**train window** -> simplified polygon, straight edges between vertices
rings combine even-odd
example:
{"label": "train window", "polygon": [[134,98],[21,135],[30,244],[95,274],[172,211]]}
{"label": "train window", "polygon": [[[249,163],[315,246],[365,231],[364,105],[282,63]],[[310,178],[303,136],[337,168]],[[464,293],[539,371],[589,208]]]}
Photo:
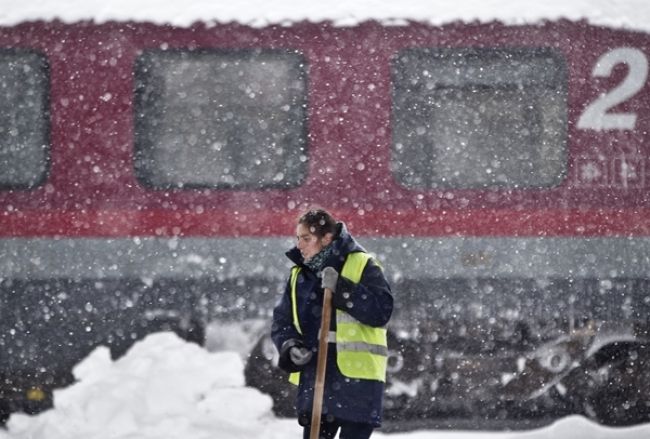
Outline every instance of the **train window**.
{"label": "train window", "polygon": [[153,50],[143,52],[136,61],[135,72],[136,83],[135,92],[135,161],[136,173],[141,182],[153,188],[232,188],[247,189],[296,187],[304,180],[307,164],[306,137],[306,65],[303,56],[293,52],[273,50],[239,50],[227,51],[205,50]]}
{"label": "train window", "polygon": [[0,186],[4,189],[28,189],[37,186],[43,182],[47,175],[49,159],[49,70],[45,57],[41,54],[29,51],[0,49]]}
{"label": "train window", "polygon": [[425,188],[545,187],[557,185],[566,173],[567,161],[567,124],[566,71],[563,59],[554,52],[546,49],[516,50],[492,49],[435,49],[417,48],[401,51],[393,62],[393,123],[392,168],[397,180],[408,188]]}

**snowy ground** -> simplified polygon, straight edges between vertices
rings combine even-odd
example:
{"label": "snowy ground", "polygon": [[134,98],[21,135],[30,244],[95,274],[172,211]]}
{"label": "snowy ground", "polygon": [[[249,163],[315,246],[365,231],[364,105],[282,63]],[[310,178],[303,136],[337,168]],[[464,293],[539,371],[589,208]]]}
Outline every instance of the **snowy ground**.
{"label": "snowy ground", "polygon": [[[75,367],[74,372],[78,382],[67,388],[56,391],[54,397],[55,408],[35,416],[16,414],[10,418],[5,432],[0,431],[0,439],[234,439],[247,438],[284,439],[301,437],[301,430],[295,420],[274,418],[270,397],[244,385],[243,363],[239,354],[232,352],[210,352],[194,344],[185,342],[172,333],[156,333],[139,342],[122,358],[112,362],[107,348],[99,347]],[[389,434],[378,432],[372,437],[380,439],[560,439],[564,438],[579,439],[633,439],[650,437],[650,425],[617,429],[601,427],[581,417],[576,416],[561,420],[550,426],[538,430],[522,432],[493,432],[425,431]]]}

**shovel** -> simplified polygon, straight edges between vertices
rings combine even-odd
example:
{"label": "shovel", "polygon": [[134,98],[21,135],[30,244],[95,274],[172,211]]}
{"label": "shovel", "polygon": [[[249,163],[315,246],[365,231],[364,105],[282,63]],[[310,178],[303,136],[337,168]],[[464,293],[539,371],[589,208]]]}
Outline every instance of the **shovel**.
{"label": "shovel", "polygon": [[332,291],[325,287],[324,292],[322,314],[319,341],[316,376],[312,409],[311,427],[310,434],[310,439],[318,439],[319,437],[324,390],[326,366],[329,337],[329,327],[331,319],[331,313]]}

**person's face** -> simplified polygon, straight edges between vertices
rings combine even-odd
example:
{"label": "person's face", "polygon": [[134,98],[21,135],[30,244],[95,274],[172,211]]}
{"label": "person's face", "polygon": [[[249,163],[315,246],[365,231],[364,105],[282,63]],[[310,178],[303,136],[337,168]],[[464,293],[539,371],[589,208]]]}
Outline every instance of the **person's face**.
{"label": "person's face", "polygon": [[301,253],[306,263],[313,257],[320,252],[322,248],[330,244],[332,240],[332,234],[328,233],[324,237],[318,238],[305,224],[298,224],[296,229],[297,247]]}

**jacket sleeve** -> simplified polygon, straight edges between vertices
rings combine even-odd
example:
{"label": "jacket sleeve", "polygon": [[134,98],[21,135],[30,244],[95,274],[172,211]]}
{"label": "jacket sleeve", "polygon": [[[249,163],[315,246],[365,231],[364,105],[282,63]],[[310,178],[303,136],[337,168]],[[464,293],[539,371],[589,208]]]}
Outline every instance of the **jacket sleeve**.
{"label": "jacket sleeve", "polygon": [[273,313],[273,319],[271,331],[271,338],[279,353],[279,367],[288,372],[294,372],[300,369],[290,360],[289,351],[293,346],[303,346],[302,336],[297,331],[293,323],[292,310],[290,296],[290,285],[287,281],[287,285],[281,299],[275,307]]}
{"label": "jacket sleeve", "polygon": [[393,295],[380,267],[371,258],[364,269],[360,282],[356,284],[340,275],[333,298],[333,304],[336,308],[346,312],[359,321],[364,324],[375,327],[386,326],[391,316],[393,308]]}

